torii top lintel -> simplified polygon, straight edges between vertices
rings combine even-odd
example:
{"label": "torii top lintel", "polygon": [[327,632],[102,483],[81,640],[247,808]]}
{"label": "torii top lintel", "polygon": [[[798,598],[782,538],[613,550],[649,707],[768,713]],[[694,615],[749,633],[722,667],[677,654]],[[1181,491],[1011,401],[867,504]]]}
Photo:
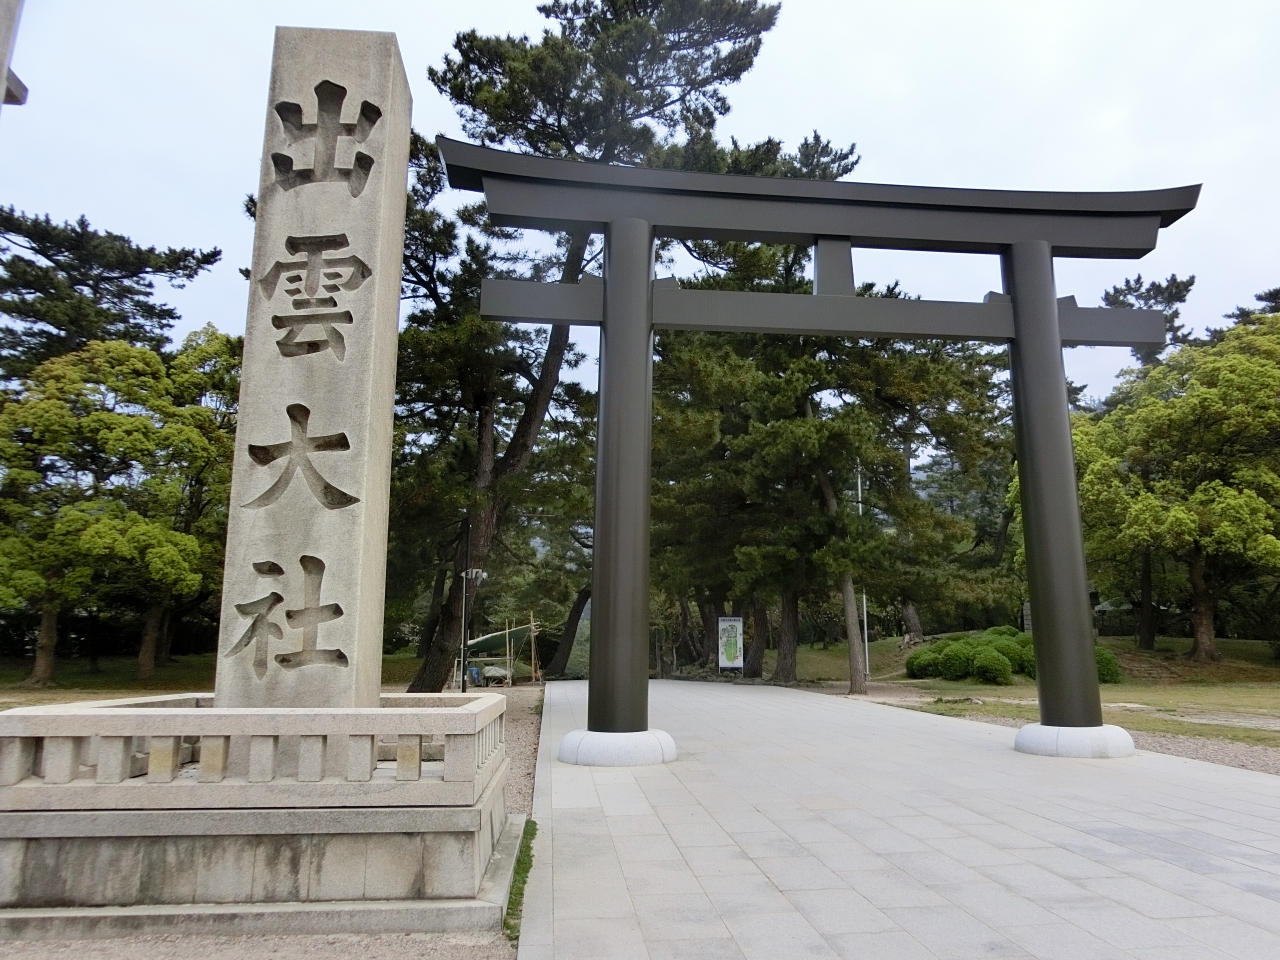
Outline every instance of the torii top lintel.
{"label": "torii top lintel", "polygon": [[1019,240],[1048,241],[1055,256],[1086,258],[1139,258],[1155,248],[1158,232],[1195,208],[1201,185],[1150,191],[1101,193],[984,190],[802,180],[683,172],[533,157],[437,137],[437,142],[452,187],[485,193],[490,217],[500,226],[562,231],[586,228],[599,233],[609,221],[632,218],[648,221],[660,237],[813,244],[819,237],[847,237],[855,247],[997,254]]}

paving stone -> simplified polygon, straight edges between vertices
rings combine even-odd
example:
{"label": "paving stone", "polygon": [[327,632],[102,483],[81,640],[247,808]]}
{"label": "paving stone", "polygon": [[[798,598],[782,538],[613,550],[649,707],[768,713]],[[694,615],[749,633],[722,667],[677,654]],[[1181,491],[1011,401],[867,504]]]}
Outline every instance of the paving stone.
{"label": "paving stone", "polygon": [[1029,757],[1012,751],[1012,730],[833,697],[769,687],[653,682],[650,697],[653,722],[674,735],[682,759],[661,767],[610,770],[566,767],[554,759],[558,742],[585,714],[585,683],[548,685],[534,806],[546,819],[526,900],[521,960],[631,957],[742,960],[823,957],[959,960],[980,957],[1110,960],[1256,960],[1280,953],[1280,779],[1151,753],[1116,762]]}

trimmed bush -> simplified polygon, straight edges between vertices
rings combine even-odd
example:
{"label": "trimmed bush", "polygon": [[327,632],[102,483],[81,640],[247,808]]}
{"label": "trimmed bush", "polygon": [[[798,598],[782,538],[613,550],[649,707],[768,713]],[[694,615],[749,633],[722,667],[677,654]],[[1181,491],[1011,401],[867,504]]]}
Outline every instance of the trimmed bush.
{"label": "trimmed bush", "polygon": [[908,656],[905,662],[905,667],[908,678],[920,679],[938,676],[940,668],[938,651],[927,647],[918,649]]}
{"label": "trimmed bush", "polygon": [[1001,653],[993,647],[983,647],[977,651],[972,661],[972,674],[983,683],[1003,685],[1011,683],[1012,667],[1010,661]]}
{"label": "trimmed bush", "polygon": [[1001,636],[1013,638],[1018,636],[1020,632],[1016,627],[1008,625],[1003,625],[989,628],[984,632],[993,636]]}
{"label": "trimmed bush", "polygon": [[974,648],[966,643],[956,643],[949,646],[941,654],[939,660],[940,677],[949,680],[962,680],[970,676],[974,655]]}
{"label": "trimmed bush", "polygon": [[1123,674],[1115,653],[1108,647],[1095,644],[1095,659],[1097,667],[1099,683],[1120,683],[1123,679]]}
{"label": "trimmed bush", "polygon": [[1024,657],[1024,648],[1010,638],[1002,636],[996,639],[990,646],[1006,658],[1015,672],[1022,672],[1021,667]]}
{"label": "trimmed bush", "polygon": [[1013,638],[1021,645],[1028,648],[1032,646],[1033,640],[1032,635],[1028,633],[1019,633]]}
{"label": "trimmed bush", "polygon": [[1036,679],[1036,665],[1034,649],[1029,645],[1022,648],[1023,652],[1022,660],[1019,666],[1019,671],[1032,680]]}

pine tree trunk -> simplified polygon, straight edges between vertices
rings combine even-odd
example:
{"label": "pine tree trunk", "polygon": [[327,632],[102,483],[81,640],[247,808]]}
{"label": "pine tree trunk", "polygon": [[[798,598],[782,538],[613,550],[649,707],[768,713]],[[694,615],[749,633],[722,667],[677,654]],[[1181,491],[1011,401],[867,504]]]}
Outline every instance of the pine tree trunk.
{"label": "pine tree trunk", "polygon": [[753,602],[753,634],[747,649],[743,673],[744,678],[762,678],[763,655],[768,642],[769,630],[768,609],[763,600],[757,598]]}
{"label": "pine tree trunk", "polygon": [[[846,638],[849,645],[848,655],[850,675],[849,694],[866,694],[866,684],[861,633],[859,624],[856,594],[851,575],[848,571],[841,574],[841,590],[845,622]],[[824,468],[820,464],[817,472],[827,514],[833,518],[839,517],[839,502],[832,484]],[[812,406],[806,400],[806,413],[813,417]]]}
{"label": "pine tree trunk", "polygon": [[425,657],[438,630],[443,604],[445,586],[448,580],[449,572],[448,566],[442,561],[437,571],[433,584],[432,594],[427,617],[424,622],[419,635],[417,654],[419,658]]}
{"label": "pine tree trunk", "polygon": [[54,670],[55,654],[58,637],[58,616],[60,605],[58,599],[46,595],[41,606],[41,618],[37,642],[35,648],[35,660],[32,673],[28,679],[22,682],[21,686],[45,686],[52,683]]}
{"label": "pine tree trunk", "polygon": [[568,615],[564,629],[553,658],[544,670],[544,675],[548,677],[558,677],[564,675],[578,631],[581,618],[591,594],[591,586],[585,586],[579,589]]}
{"label": "pine tree trunk", "polygon": [[1188,655],[1190,659],[1201,661],[1216,661],[1221,658],[1216,649],[1214,625],[1215,602],[1206,571],[1203,552],[1198,548],[1194,548],[1188,567],[1194,606],[1192,619],[1193,623],[1193,643]]}
{"label": "pine tree trunk", "polygon": [[718,669],[719,646],[719,618],[724,615],[724,605],[723,600],[711,598],[709,595],[699,602],[699,611],[703,625],[703,647],[705,658],[705,665],[710,669],[714,670]]}
{"label": "pine tree trunk", "polygon": [[846,635],[849,646],[848,656],[850,675],[849,694],[863,694],[867,693],[866,672],[863,656],[864,652],[861,634],[856,594],[850,573],[844,573],[841,578],[841,589],[846,626]]}
{"label": "pine tree trunk", "polygon": [[154,675],[158,648],[165,610],[165,605],[159,602],[150,604],[145,615],[141,643],[138,656],[138,677],[142,680],[150,680]]}
{"label": "pine tree trunk", "polygon": [[1139,625],[1137,648],[1143,650],[1154,651],[1156,638],[1151,551],[1148,549],[1143,551],[1141,564],[1140,577]]}
{"label": "pine tree trunk", "polygon": [[777,683],[791,683],[796,681],[796,658],[799,636],[799,624],[798,595],[793,591],[783,591],[781,598],[781,623],[777,649],[777,660],[771,681]]}
{"label": "pine tree trunk", "polygon": [[922,625],[917,611],[912,600],[902,600],[901,607],[905,631],[902,645],[907,646],[923,642],[923,634]]}
{"label": "pine tree trunk", "polygon": [[[470,567],[483,570],[494,539],[503,505],[498,488],[498,480],[527,470],[538,436],[553,398],[570,340],[568,325],[552,325],[538,377],[500,458],[497,454],[497,441],[495,401],[491,398],[480,403],[477,412],[477,434],[478,444],[475,488],[482,501],[479,508],[469,513],[470,545]],[[448,598],[442,610],[440,627],[431,642],[416,676],[408,687],[408,692],[438,692],[448,680],[460,648],[462,632],[461,575],[464,544],[460,544]],[[584,256],[591,235],[585,231],[572,237],[567,250],[561,282],[578,283],[582,277]]]}
{"label": "pine tree trunk", "polygon": [[681,618],[681,638],[689,655],[688,659],[691,664],[695,665],[702,662],[704,655],[704,650],[697,638],[697,632],[692,629],[692,615],[688,598],[680,597],[678,601]]}

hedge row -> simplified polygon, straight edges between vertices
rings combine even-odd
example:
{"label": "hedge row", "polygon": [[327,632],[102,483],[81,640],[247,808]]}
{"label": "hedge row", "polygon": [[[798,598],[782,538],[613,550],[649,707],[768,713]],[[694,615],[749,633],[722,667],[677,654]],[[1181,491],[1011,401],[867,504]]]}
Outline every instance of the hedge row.
{"label": "hedge row", "polygon": [[[1037,676],[1031,636],[1010,626],[1000,626],[975,634],[955,634],[946,636],[913,652],[905,662],[908,677],[918,679],[937,677],[949,680],[975,679],[988,684],[1010,684],[1014,673],[1019,673],[1033,679]],[[1114,653],[1107,647],[1095,645],[1095,655],[1100,683],[1114,683],[1122,681],[1122,672]]]}

